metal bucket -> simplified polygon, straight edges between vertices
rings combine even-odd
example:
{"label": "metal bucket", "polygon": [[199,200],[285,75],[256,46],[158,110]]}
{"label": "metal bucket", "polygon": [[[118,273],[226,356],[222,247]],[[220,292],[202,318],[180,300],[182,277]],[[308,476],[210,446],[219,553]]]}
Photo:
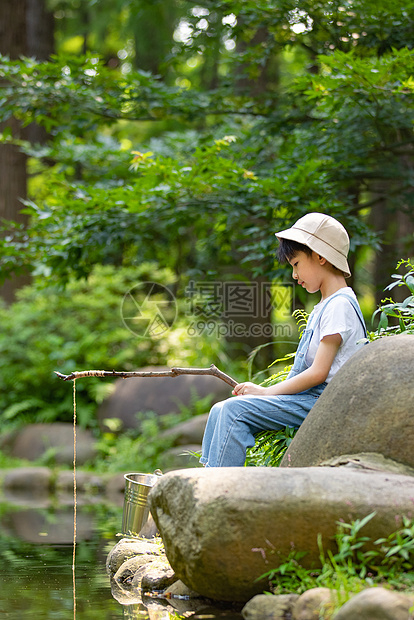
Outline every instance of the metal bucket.
{"label": "metal bucket", "polygon": [[123,511],[122,532],[123,535],[131,535],[146,538],[150,538],[156,534],[156,527],[149,509],[147,498],[151,489],[162,474],[160,473],[149,474],[141,473],[129,473],[124,475],[125,481],[125,490]]}

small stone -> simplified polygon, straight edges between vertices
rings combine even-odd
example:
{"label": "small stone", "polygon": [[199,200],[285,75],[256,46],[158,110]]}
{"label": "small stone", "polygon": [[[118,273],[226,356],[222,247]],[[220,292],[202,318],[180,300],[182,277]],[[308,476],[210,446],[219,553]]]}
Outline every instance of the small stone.
{"label": "small stone", "polygon": [[186,586],[181,580],[177,580],[162,593],[169,601],[171,607],[174,611],[184,615],[189,612],[194,612],[203,615],[206,613],[206,608],[210,606],[211,602],[210,599],[203,597],[198,593]]}
{"label": "small stone", "polygon": [[107,557],[106,564],[106,571],[112,578],[125,561],[135,556],[142,555],[150,555],[159,556],[164,555],[163,549],[155,542],[124,538],[119,541],[111,550]]}
{"label": "small stone", "polygon": [[320,587],[322,588],[313,588],[308,590],[299,597],[293,609],[293,620],[318,620],[326,615],[326,612],[332,612],[336,603],[337,597],[336,591]]}
{"label": "small stone", "polygon": [[[142,591],[146,592],[151,591],[162,591],[174,583],[178,578],[166,559],[161,559],[156,562],[150,564],[145,567],[145,570],[141,577],[141,584],[140,584]],[[134,576],[133,584],[135,587],[136,581]]]}
{"label": "small stone", "polygon": [[165,590],[164,594],[168,596],[169,595],[173,597],[175,596],[193,598],[202,598],[200,594],[191,589],[180,580],[177,580]]}
{"label": "small stone", "polygon": [[119,568],[115,574],[113,578],[117,583],[124,587],[128,587],[132,582],[135,575],[140,568],[149,564],[157,560],[157,556],[147,555],[139,555],[131,558],[125,561]]}
{"label": "small stone", "polygon": [[332,620],[409,620],[412,616],[408,613],[413,606],[414,598],[380,587],[365,589],[348,600],[334,616]]}
{"label": "small stone", "polygon": [[260,594],[253,597],[243,608],[241,612],[244,620],[283,620],[290,615],[299,596],[295,594],[273,595]]}
{"label": "small stone", "polygon": [[142,599],[140,593],[134,590],[124,588],[112,578],[111,583],[111,593],[113,598],[125,607],[135,605],[139,605],[139,609],[142,609]]}

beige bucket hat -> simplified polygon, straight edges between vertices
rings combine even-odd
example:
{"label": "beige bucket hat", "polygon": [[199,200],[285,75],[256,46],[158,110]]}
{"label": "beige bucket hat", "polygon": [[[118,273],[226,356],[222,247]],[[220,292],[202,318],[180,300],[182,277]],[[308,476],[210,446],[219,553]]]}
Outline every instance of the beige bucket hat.
{"label": "beige bucket hat", "polygon": [[328,215],[315,212],[307,214],[298,220],[291,228],[275,233],[276,237],[295,241],[307,246],[340,270],[341,270],[346,278],[351,275],[347,259],[349,248],[349,237],[343,225],[334,218]]}

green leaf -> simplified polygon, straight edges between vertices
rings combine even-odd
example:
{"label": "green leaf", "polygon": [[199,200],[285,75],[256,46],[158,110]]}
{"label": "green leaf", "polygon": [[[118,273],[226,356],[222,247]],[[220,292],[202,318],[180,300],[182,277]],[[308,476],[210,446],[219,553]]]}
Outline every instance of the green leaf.
{"label": "green leaf", "polygon": [[387,315],[383,310],[381,313],[379,322],[378,327],[379,330],[384,329],[386,329],[388,326],[388,319]]}

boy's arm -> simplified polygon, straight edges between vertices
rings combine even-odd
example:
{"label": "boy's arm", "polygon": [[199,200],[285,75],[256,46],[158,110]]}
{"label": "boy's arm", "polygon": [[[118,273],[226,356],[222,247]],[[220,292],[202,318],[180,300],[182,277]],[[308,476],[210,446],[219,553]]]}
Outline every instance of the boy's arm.
{"label": "boy's arm", "polygon": [[333,334],[323,338],[320,343],[312,365],[308,369],[297,375],[280,383],[267,387],[259,386],[250,382],[246,382],[236,385],[233,390],[233,394],[238,395],[270,395],[295,394],[301,392],[324,382],[328,375],[332,364],[343,338],[338,334]]}

